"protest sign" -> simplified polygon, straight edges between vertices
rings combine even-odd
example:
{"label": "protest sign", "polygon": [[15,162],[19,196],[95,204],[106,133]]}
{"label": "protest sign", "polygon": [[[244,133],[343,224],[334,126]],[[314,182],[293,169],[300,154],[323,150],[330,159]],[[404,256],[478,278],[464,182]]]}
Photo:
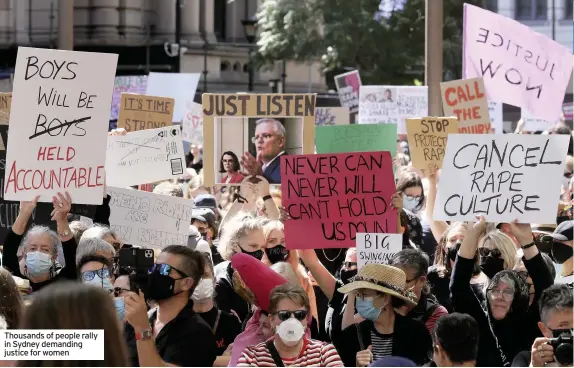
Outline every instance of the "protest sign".
{"label": "protest sign", "polygon": [[[219,124],[221,118],[236,117],[251,117],[276,119],[281,118],[300,118],[302,122],[301,133],[295,138],[302,149],[302,154],[313,154],[315,143],[315,112],[316,94],[308,94],[212,94],[204,93],[202,97],[203,119],[203,173],[205,186],[212,186],[216,185],[215,174],[219,170],[220,160],[223,153],[229,150],[225,147],[215,144],[215,118]],[[244,124],[244,136],[249,136],[248,128],[250,124]],[[289,130],[285,139],[289,141]],[[240,123],[244,119],[235,119]],[[279,182],[271,182],[271,184],[279,184]],[[221,123],[217,128],[221,130]],[[228,183],[225,185],[237,185]],[[256,138],[251,135],[251,139]]]}
{"label": "protest sign", "polygon": [[203,116],[202,105],[191,101],[188,101],[186,108],[186,113],[183,120],[182,125],[183,140],[192,144],[198,145],[202,145],[203,141]]}
{"label": "protest sign", "polygon": [[444,114],[446,116],[457,116],[459,123],[458,125],[459,133],[471,134],[487,134],[491,133],[491,125],[487,99],[485,93],[484,83],[482,78],[473,78],[440,83]]}
{"label": "protest sign", "polygon": [[79,52],[19,47],[17,57],[10,117],[12,123],[9,132],[10,145],[7,149],[4,197],[10,200],[31,200],[38,194],[41,202],[51,202],[55,193],[68,191],[76,204],[101,204],[105,177],[104,169],[111,94],[118,56],[114,54]]}
{"label": "protest sign", "polygon": [[281,157],[282,193],[282,202],[290,217],[285,223],[286,244],[289,249],[345,248],[356,246],[356,233],[388,233],[396,230],[397,212],[391,206],[391,198],[395,191],[395,186],[390,152],[365,152],[363,153],[351,153],[308,155],[289,155]]}
{"label": "protest sign", "polygon": [[494,129],[494,133],[499,134],[504,134],[503,113],[503,105],[504,104],[492,101],[488,101],[488,106],[490,119],[492,128]]}
{"label": "protest sign", "polygon": [[106,164],[107,181],[108,185],[121,187],[149,183],[176,178],[183,175],[185,168],[185,160],[180,127],[175,126],[164,128],[145,130],[129,133],[124,136],[108,136]]}
{"label": "protest sign", "polygon": [[146,95],[168,97],[173,98],[175,101],[173,116],[173,122],[182,122],[186,109],[186,101],[193,101],[195,96],[200,75],[199,73],[156,73],[152,72],[149,75],[146,92]]}
{"label": "protest sign", "polygon": [[551,122],[544,119],[540,118],[534,116],[525,109],[521,109],[521,117],[523,124],[522,130],[525,131],[530,132],[545,131],[550,129],[554,126],[555,122]]}
{"label": "protest sign", "polygon": [[569,137],[562,135],[482,135],[454,134],[449,135],[434,212],[434,219],[449,221],[474,221],[477,215],[484,215],[487,222],[510,222],[516,219],[521,223],[555,223]]}
{"label": "protest sign", "polygon": [[121,99],[121,94],[126,93],[145,94],[147,86],[148,75],[142,75],[140,76],[119,76],[115,77],[114,86],[112,97],[111,110],[111,115],[110,119],[114,120],[118,119]]}
{"label": "protest sign", "polygon": [[407,119],[406,123],[410,154],[413,166],[419,169],[425,173],[430,172],[441,168],[447,144],[448,134],[458,133],[458,120],[453,117],[427,117],[425,118],[415,118]]}
{"label": "protest sign", "polygon": [[132,132],[140,130],[161,128],[172,125],[173,112],[174,106],[174,100],[170,98],[133,94],[125,93],[121,95],[121,103],[117,126],[119,128],[124,128],[127,132]]}
{"label": "protest sign", "polygon": [[10,113],[11,109],[11,107],[12,93],[0,93],[0,112],[9,113]]}
{"label": "protest sign", "polygon": [[334,77],[335,82],[336,86],[339,96],[341,106],[349,108],[350,113],[355,113],[358,111],[359,101],[359,89],[361,85],[362,85],[358,69],[353,71],[349,72],[338,75]]}
{"label": "protest sign", "polygon": [[397,124],[397,130],[399,134],[406,134],[405,118],[413,117],[423,117],[428,115],[428,90],[426,86],[361,86],[360,91],[359,113],[358,124],[377,124],[386,123]]}
{"label": "protest sign", "polygon": [[360,269],[367,264],[388,264],[396,253],[402,250],[403,234],[371,233],[356,233],[356,244],[357,268]]}
{"label": "protest sign", "polygon": [[565,120],[566,119],[572,120],[573,118],[574,110],[574,106],[572,102],[568,102],[570,103],[564,103],[562,108]]}
{"label": "protest sign", "polygon": [[525,108],[535,115],[550,121],[555,121],[560,117],[562,104],[572,72],[572,53],[568,48],[514,20],[469,4],[464,4],[463,55],[463,75],[464,79],[483,77],[488,97],[492,100]]}
{"label": "protest sign", "polygon": [[389,151],[394,158],[397,151],[397,126],[394,124],[374,124],[360,125],[352,124],[352,125],[316,127],[316,150],[318,154],[331,153],[359,152],[378,151]]}
{"label": "protest sign", "polygon": [[344,125],[350,123],[350,113],[348,107],[317,107],[315,114],[315,126],[323,126]]}
{"label": "protest sign", "polygon": [[169,245],[186,245],[189,231],[193,207],[193,201],[177,197],[161,195],[129,189],[110,187],[109,191],[111,196],[110,207],[111,211],[110,220],[111,229],[117,233],[125,243],[150,248],[162,248]]}

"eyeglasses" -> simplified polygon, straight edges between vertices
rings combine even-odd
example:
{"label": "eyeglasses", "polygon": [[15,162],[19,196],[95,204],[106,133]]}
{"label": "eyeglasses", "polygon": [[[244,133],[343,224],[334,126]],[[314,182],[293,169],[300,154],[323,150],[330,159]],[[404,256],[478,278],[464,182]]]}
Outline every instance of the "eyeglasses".
{"label": "eyeglasses", "polygon": [[131,290],[119,287],[115,287],[112,289],[108,291],[116,297],[118,297],[120,296],[122,292],[130,292]]}
{"label": "eyeglasses", "polygon": [[263,133],[261,136],[257,135],[253,137],[252,137],[251,141],[254,145],[256,143],[261,139],[263,139],[264,142],[266,142],[276,135],[274,134]]}
{"label": "eyeglasses", "polygon": [[478,250],[481,257],[489,257],[498,258],[501,256],[501,252],[500,250],[496,248],[492,249],[484,247],[482,247],[478,249]]}
{"label": "eyeglasses", "polygon": [[160,274],[165,276],[169,276],[169,274],[172,269],[176,271],[184,277],[189,277],[188,275],[174,267],[168,264],[155,264],[149,269],[148,273],[154,273],[156,272]]}
{"label": "eyeglasses", "polygon": [[410,196],[406,195],[403,197],[410,201],[419,200],[423,197],[419,196]]}
{"label": "eyeglasses", "polygon": [[279,319],[279,320],[283,322],[287,320],[292,316],[296,319],[300,321],[302,321],[306,319],[309,311],[305,310],[290,311],[282,310],[284,311],[279,311],[275,313]]}
{"label": "eyeglasses", "polygon": [[507,289],[503,290],[493,289],[488,289],[487,292],[487,296],[491,299],[498,299],[502,297],[504,300],[508,302],[513,300],[514,296],[514,291],[512,290]]}
{"label": "eyeglasses", "polygon": [[94,279],[96,275],[100,277],[102,279],[110,277],[110,273],[109,268],[105,267],[98,270],[92,271],[87,271],[82,273],[81,275],[83,280],[88,282],[93,280]]}
{"label": "eyeglasses", "polygon": [[232,159],[222,159],[222,162],[225,163],[232,163],[235,161]]}

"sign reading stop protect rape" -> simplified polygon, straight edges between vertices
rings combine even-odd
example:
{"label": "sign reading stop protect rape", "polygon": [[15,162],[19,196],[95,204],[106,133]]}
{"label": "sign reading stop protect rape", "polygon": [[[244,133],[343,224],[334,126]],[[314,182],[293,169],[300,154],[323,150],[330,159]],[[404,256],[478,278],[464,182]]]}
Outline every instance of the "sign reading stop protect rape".
{"label": "sign reading stop protect rape", "polygon": [[111,100],[118,55],[114,54],[79,52],[19,47],[15,71],[6,162],[4,198],[10,200],[31,200],[38,194],[41,202],[51,202],[53,196],[59,192],[69,191],[75,204],[101,204],[105,177],[106,144]]}

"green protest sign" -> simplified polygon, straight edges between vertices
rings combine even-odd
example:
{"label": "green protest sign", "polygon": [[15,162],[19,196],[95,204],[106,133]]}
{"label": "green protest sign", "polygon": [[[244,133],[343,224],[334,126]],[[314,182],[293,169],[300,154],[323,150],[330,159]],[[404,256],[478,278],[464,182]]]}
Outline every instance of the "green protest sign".
{"label": "green protest sign", "polygon": [[397,149],[397,124],[350,124],[352,125],[328,126],[320,126],[316,127],[316,148],[317,154],[334,153],[360,152],[379,151],[389,151],[394,159],[396,155]]}

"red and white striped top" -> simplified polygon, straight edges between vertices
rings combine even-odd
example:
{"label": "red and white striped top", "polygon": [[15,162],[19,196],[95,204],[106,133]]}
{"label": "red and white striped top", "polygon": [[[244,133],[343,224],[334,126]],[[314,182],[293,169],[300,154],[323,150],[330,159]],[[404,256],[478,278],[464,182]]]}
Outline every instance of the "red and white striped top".
{"label": "red and white striped top", "polygon": [[[284,366],[309,367],[343,367],[343,364],[335,348],[332,344],[310,339],[305,339],[301,352],[296,358],[290,359],[283,359]],[[238,361],[237,367],[277,367],[270,352],[266,346],[265,342],[256,345],[247,347]]]}

